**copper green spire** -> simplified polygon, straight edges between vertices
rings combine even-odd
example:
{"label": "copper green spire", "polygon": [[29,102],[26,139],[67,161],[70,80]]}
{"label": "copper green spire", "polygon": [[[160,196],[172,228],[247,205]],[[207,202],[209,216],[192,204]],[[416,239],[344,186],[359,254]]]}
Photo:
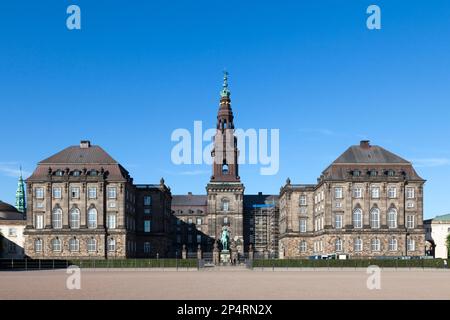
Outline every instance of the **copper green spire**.
{"label": "copper green spire", "polygon": [[18,183],[18,185],[16,193],[16,205],[15,205],[17,210],[22,213],[25,213],[26,208],[25,195],[25,187],[22,175],[22,169],[20,166],[20,175]]}
{"label": "copper green spire", "polygon": [[229,75],[227,71],[224,71],[223,90],[222,88],[221,95],[222,98],[229,97],[230,97],[231,92],[229,91],[228,86],[228,75]]}

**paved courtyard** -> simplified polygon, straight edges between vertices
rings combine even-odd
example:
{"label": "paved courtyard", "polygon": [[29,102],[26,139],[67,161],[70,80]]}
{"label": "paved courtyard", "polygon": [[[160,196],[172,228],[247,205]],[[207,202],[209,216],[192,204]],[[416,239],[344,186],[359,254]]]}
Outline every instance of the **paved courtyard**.
{"label": "paved courtyard", "polygon": [[69,290],[65,287],[68,276],[65,270],[25,272],[0,272],[0,299],[163,299],[174,299],[178,300],[193,299],[257,299],[425,299],[450,299],[450,272],[446,270],[381,270],[381,290],[368,290],[366,284],[369,276],[364,268],[359,270],[344,270],[260,271],[241,270],[201,271],[159,271],[139,270],[135,271],[105,270],[81,270],[81,290]]}

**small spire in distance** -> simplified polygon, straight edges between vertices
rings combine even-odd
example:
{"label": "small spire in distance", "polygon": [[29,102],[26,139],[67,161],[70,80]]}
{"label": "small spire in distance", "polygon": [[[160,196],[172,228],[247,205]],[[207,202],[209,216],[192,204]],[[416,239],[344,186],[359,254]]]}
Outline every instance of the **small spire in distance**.
{"label": "small spire in distance", "polygon": [[228,86],[228,77],[229,73],[225,70],[224,70],[223,87],[222,91],[221,92],[221,97],[230,97],[231,92],[229,91]]}

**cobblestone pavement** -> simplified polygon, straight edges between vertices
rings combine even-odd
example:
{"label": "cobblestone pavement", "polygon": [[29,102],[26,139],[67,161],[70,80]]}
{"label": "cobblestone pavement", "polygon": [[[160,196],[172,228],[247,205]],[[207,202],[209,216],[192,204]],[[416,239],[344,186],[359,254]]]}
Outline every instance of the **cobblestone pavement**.
{"label": "cobblestone pavement", "polygon": [[450,299],[450,270],[381,270],[381,290],[368,290],[366,284],[369,276],[364,268],[356,270],[339,270],[267,271],[227,270],[203,272],[199,271],[180,271],[169,272],[142,270],[81,270],[81,290],[68,290],[66,286],[68,275],[65,270],[25,272],[0,272],[0,299],[172,299],[180,300],[189,299],[257,299],[406,299]]}

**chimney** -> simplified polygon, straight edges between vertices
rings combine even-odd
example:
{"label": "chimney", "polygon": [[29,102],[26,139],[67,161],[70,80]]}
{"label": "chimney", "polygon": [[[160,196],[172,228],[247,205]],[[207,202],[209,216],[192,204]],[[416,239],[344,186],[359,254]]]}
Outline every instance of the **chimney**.
{"label": "chimney", "polygon": [[368,140],[363,140],[361,141],[360,142],[360,147],[364,149],[368,149],[372,146],[370,146],[370,141]]}
{"label": "chimney", "polygon": [[80,144],[80,148],[85,149],[90,148],[91,144],[90,141],[84,140],[85,141],[81,141]]}
{"label": "chimney", "polygon": [[192,192],[188,192],[188,195],[191,196],[192,196]]}

